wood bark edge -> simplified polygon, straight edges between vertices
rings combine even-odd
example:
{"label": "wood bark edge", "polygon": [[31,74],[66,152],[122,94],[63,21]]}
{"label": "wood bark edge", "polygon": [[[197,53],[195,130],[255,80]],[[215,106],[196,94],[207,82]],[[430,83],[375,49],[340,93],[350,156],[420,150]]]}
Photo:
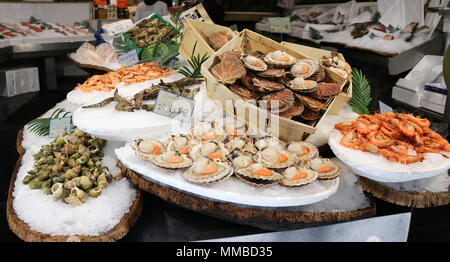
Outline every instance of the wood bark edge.
{"label": "wood bark edge", "polygon": [[428,192],[430,191],[423,192],[399,191],[378,183],[372,180],[368,179],[364,177],[360,177],[360,182],[363,188],[363,190],[377,198],[388,202],[402,206],[410,207],[423,208],[434,207],[446,205],[450,203],[450,189],[446,192]]}

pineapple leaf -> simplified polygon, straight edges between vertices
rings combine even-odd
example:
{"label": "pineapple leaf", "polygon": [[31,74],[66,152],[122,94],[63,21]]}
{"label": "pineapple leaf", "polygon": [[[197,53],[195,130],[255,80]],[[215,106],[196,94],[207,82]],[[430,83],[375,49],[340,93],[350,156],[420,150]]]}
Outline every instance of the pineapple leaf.
{"label": "pineapple leaf", "polygon": [[372,99],[370,93],[371,90],[370,85],[367,79],[361,71],[355,68],[352,73],[352,85],[353,83],[352,97],[349,103],[353,111],[360,114],[370,114],[368,107]]}

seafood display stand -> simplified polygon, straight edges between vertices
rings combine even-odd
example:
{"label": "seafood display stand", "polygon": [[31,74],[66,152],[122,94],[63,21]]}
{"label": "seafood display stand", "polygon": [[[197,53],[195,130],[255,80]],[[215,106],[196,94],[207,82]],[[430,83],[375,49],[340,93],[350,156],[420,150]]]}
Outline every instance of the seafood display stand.
{"label": "seafood display stand", "polygon": [[[15,200],[13,193],[15,186],[16,180],[19,170],[24,163],[24,157],[27,150],[23,147],[24,135],[24,127],[17,133],[16,145],[16,149],[19,155],[18,159],[11,177],[6,206],[6,215],[10,229],[21,239],[28,242],[84,242],[111,242],[119,240],[125,236],[138,219],[142,211],[143,203],[143,197],[142,193],[138,188],[134,188],[136,194],[134,199],[130,205],[127,212],[123,214],[123,215],[115,226],[108,231],[100,234],[89,235],[77,234],[66,235],[48,234],[32,229],[29,225],[18,216],[13,203]],[[67,100],[64,100],[41,116],[49,115],[49,112],[60,106],[68,108],[74,108]],[[134,187],[131,183],[130,187]]]}
{"label": "seafood display stand", "polygon": [[[449,165],[449,161],[442,156],[437,156],[429,154],[422,162],[409,164],[407,167],[402,164],[389,162],[380,156],[376,156],[370,153],[360,152],[346,148],[339,144],[341,137],[338,131],[335,129],[330,132],[329,141],[330,148],[336,156],[350,167],[360,178],[360,183],[364,191],[379,199],[401,206],[421,208],[434,207],[446,205],[450,203],[450,184],[447,191],[439,192],[428,191],[428,189],[421,191],[400,190],[388,185],[392,183],[399,185],[405,185],[405,183],[413,183],[425,179],[432,180],[444,175],[443,172],[450,176]],[[360,156],[359,158],[355,157],[355,152]]]}
{"label": "seafood display stand", "polygon": [[143,203],[143,199],[142,192],[138,189],[135,201],[129,209],[129,212],[124,215],[116,226],[106,234],[98,236],[87,236],[81,235],[63,236],[44,234],[30,228],[29,225],[19,218],[14,210],[13,205],[14,198],[13,195],[14,185],[18,171],[22,163],[22,159],[26,150],[21,145],[24,129],[22,129],[18,132],[16,144],[19,155],[14,171],[12,175],[8,193],[7,210],[7,218],[10,229],[19,237],[26,242],[104,242],[109,242],[116,241],[124,237],[135,223],[141,214]]}

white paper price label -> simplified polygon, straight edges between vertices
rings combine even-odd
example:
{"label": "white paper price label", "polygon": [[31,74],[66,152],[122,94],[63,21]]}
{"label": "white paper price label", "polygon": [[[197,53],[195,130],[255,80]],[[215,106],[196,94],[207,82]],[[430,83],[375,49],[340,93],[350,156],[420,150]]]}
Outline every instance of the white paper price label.
{"label": "white paper price label", "polygon": [[157,97],[153,111],[153,112],[167,117],[185,122],[190,121],[195,105],[195,100],[164,90],[160,90]]}
{"label": "white paper price label", "polygon": [[393,112],[393,111],[392,107],[391,107],[380,101],[379,102],[380,112],[383,114],[387,112]]}
{"label": "white paper price label", "polygon": [[127,66],[131,66],[138,63],[139,61],[139,60],[136,49],[134,49],[130,51],[119,56],[118,55],[118,59],[119,63]]}
{"label": "white paper price label", "polygon": [[275,33],[289,33],[291,32],[290,19],[289,17],[269,17],[268,20],[269,24],[269,28],[270,32]]}
{"label": "white paper price label", "polygon": [[51,119],[50,121],[49,134],[49,138],[55,138],[62,134],[64,132],[69,133],[67,132],[71,132],[72,128],[72,124],[71,117],[62,117],[64,118]]}

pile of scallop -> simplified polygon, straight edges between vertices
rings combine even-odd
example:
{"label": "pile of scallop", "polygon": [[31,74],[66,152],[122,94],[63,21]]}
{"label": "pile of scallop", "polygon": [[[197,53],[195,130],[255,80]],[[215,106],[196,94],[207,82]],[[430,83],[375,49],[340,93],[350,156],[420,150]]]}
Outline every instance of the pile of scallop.
{"label": "pile of scallop", "polygon": [[278,184],[289,187],[304,186],[318,179],[333,179],[339,176],[341,169],[339,165],[325,158],[320,158],[318,150],[312,143],[297,141],[286,143],[272,136],[260,136],[251,134],[245,124],[238,124],[234,122],[224,124],[225,128],[218,126],[216,122],[201,122],[192,128],[189,134],[182,134],[174,135],[166,141],[161,141],[149,138],[136,138],[132,144],[133,150],[139,158],[150,161],[156,166],[167,169],[184,169],[182,177],[191,183],[206,184],[222,181],[233,176],[242,181],[254,186],[268,186]]}
{"label": "pile of scallop", "polygon": [[218,56],[219,62],[209,69],[217,80],[225,85],[244,100],[253,100],[258,103],[259,107],[264,108],[275,114],[302,122],[318,120],[324,113],[330,100],[341,92],[341,85],[332,81],[323,66],[316,60],[311,58],[297,59],[284,51],[278,50],[265,54],[259,51],[252,51],[248,53],[233,50],[225,52]]}

